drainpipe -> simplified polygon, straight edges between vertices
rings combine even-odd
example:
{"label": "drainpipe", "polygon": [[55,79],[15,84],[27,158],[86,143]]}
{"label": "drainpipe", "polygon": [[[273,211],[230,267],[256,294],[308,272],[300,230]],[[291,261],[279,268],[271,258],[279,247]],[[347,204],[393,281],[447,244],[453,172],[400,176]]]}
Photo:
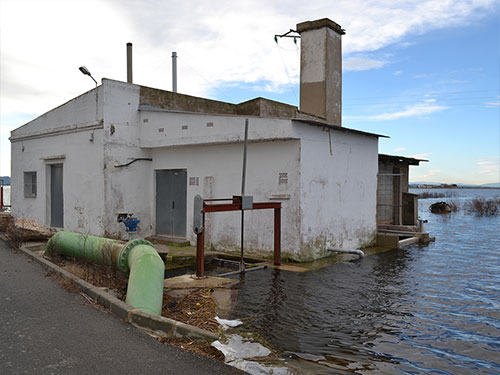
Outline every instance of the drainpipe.
{"label": "drainpipe", "polygon": [[155,315],[161,315],[163,296],[164,264],[153,245],[148,241],[141,239],[136,239],[128,242],[124,245],[118,241],[104,238],[63,231],[58,231],[47,243],[45,254],[50,255],[62,255],[87,260],[97,264],[111,266],[125,273],[129,273],[129,277],[127,290],[126,303],[136,309]]}
{"label": "drainpipe", "polygon": [[365,255],[363,251],[361,250],[348,249],[332,248],[327,248],[327,251],[334,252],[346,253],[350,254],[354,254],[359,255],[360,258],[363,258]]}

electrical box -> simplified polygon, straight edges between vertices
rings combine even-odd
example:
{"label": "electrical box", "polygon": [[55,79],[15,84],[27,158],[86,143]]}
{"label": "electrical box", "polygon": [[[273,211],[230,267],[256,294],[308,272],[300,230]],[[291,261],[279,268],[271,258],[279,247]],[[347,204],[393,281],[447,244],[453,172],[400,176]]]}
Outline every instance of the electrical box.
{"label": "electrical box", "polygon": [[253,196],[242,196],[242,210],[252,210],[253,208]]}
{"label": "electrical box", "polygon": [[193,231],[197,234],[201,234],[203,230],[203,218],[202,214],[203,206],[203,201],[202,197],[198,194],[194,196],[193,213]]}
{"label": "electrical box", "polygon": [[241,204],[242,211],[243,210],[252,210],[253,208],[253,196],[246,196],[234,195],[233,198],[233,204]]}

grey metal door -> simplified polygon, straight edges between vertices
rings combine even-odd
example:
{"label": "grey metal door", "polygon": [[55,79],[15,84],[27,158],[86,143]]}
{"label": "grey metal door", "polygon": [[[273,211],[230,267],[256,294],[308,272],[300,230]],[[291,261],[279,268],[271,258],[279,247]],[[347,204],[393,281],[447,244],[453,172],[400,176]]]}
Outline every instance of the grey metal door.
{"label": "grey metal door", "polygon": [[51,165],[50,172],[50,185],[51,189],[50,193],[51,213],[51,227],[62,228],[64,227],[63,206],[63,164],[55,164]]}
{"label": "grey metal door", "polygon": [[180,237],[186,237],[186,212],[187,178],[187,170],[183,169],[176,169],[172,170],[156,170],[156,230],[157,234]]}

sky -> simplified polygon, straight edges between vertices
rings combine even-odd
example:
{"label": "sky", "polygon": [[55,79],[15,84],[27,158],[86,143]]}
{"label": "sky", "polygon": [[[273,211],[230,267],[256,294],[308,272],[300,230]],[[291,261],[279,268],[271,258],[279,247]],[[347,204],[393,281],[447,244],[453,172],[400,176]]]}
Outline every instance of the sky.
{"label": "sky", "polygon": [[296,28],[296,23],[328,17],[347,30],[343,38],[343,126],[390,136],[379,140],[379,152],[430,160],[410,169],[410,181],[475,184],[500,183],[500,0],[336,0],[295,1],[251,0],[196,1],[192,0],[84,0],[44,1],[0,0],[0,176],[10,175],[10,131],[94,87],[94,81],[79,72],[78,67],[85,65],[99,83],[102,78],[126,81],[126,42],[133,42],[134,83],[171,91],[171,52],[178,53],[178,89],[180,93],[237,103],[257,97],[263,97],[299,106],[300,39],[280,38],[275,43],[274,36]]}

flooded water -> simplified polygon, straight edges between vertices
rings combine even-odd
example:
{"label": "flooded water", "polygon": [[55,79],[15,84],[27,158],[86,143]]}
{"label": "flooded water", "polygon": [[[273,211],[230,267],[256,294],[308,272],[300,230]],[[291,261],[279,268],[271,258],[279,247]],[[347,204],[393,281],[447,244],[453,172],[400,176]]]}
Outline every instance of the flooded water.
{"label": "flooded water", "polygon": [[471,198],[500,196],[500,190],[460,190],[453,190],[452,198],[420,199],[420,217],[428,220],[427,229],[437,240],[424,248],[418,246],[381,253],[350,262],[336,264],[320,270],[303,273],[296,273],[273,270],[254,271],[242,276],[234,318],[243,318],[247,329],[256,331],[294,365],[308,373],[331,374],[500,374],[500,217],[481,217],[465,214],[463,210],[444,216],[431,214],[428,209],[431,203],[453,199],[461,207]]}

